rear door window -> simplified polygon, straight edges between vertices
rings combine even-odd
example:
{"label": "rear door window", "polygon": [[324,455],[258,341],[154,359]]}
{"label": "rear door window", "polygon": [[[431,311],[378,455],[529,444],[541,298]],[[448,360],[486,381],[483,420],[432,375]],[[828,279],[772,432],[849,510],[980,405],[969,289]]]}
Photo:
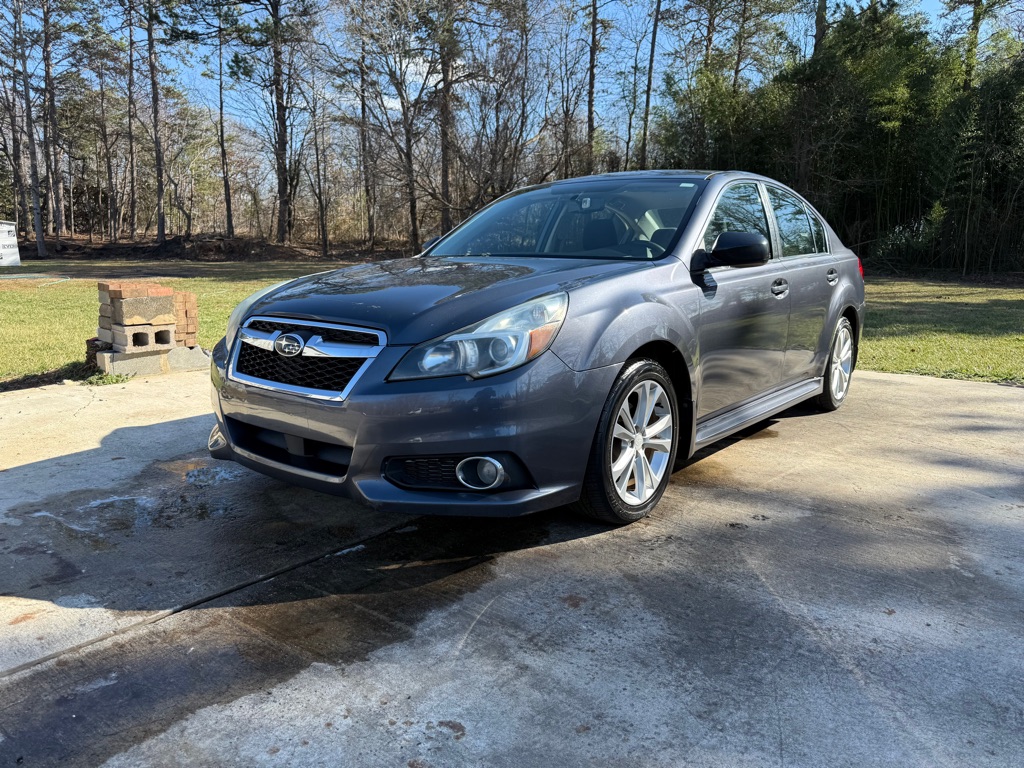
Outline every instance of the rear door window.
{"label": "rear door window", "polygon": [[789,257],[816,253],[817,250],[809,216],[800,200],[791,194],[776,187],[769,186],[767,189],[779,230],[782,247],[782,257]]}
{"label": "rear door window", "polygon": [[815,246],[818,253],[829,253],[828,243],[824,228],[821,222],[818,218],[812,211],[808,211],[808,215],[813,232],[815,242]]}

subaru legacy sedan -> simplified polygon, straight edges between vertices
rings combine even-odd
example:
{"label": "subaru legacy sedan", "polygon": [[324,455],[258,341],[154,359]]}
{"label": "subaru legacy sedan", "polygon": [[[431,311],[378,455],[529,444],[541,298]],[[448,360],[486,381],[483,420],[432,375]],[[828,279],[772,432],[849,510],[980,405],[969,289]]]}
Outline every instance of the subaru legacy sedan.
{"label": "subaru legacy sedan", "polygon": [[209,440],[210,453],[288,482],[347,497],[379,509],[418,514],[513,516],[563,505],[612,524],[645,517],[662,497],[671,476],[695,451],[805,400],[828,412],[840,408],[848,394],[863,322],[864,294],[861,263],[811,205],[794,191],[768,178],[740,172],[661,171],[590,176],[529,187],[501,197],[414,257],[327,271],[273,286],[254,294],[235,309],[212,357],[213,400],[217,421]]}

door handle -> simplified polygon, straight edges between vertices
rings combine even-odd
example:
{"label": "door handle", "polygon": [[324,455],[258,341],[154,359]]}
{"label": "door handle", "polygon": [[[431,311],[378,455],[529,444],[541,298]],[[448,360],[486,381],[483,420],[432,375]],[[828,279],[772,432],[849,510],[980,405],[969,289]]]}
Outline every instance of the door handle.
{"label": "door handle", "polygon": [[788,291],[788,282],[781,278],[772,283],[771,290],[772,294],[776,296],[784,296]]}
{"label": "door handle", "polygon": [[838,283],[839,279],[839,275],[837,269],[831,268],[827,271],[826,279],[829,284],[834,286]]}

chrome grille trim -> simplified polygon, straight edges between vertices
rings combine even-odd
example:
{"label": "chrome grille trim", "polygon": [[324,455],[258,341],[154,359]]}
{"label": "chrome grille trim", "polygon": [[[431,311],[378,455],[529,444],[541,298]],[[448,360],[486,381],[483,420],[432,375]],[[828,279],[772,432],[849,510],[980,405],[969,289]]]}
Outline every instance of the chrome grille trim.
{"label": "chrome grille trim", "polygon": [[[339,402],[346,399],[354,386],[387,344],[386,334],[376,329],[279,317],[254,316],[247,319],[239,330],[231,351],[227,373],[229,379],[255,387],[314,399]],[[268,332],[247,328],[250,324],[258,321],[286,324],[312,331],[299,356],[311,358],[344,358],[364,361],[340,392],[299,386],[260,378],[241,373],[236,369],[242,344],[247,344],[266,351],[274,351],[276,339],[285,331]],[[376,346],[324,341],[321,335],[316,333],[316,329],[332,329],[375,336],[378,341]]]}

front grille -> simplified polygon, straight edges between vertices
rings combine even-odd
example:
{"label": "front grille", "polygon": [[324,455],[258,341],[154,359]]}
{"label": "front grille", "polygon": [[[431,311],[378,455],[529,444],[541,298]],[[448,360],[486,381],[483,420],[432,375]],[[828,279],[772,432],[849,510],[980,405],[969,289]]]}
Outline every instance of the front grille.
{"label": "front grille", "polygon": [[376,333],[336,328],[312,326],[260,319],[255,319],[246,324],[247,328],[268,333],[279,331],[283,333],[300,333],[304,335],[314,334],[319,336],[326,342],[377,346],[380,342]]}
{"label": "front grille", "polygon": [[292,386],[339,393],[343,392],[367,358],[318,357],[308,356],[284,357],[271,350],[266,350],[250,344],[240,343],[235,369],[237,373],[258,379]]}
{"label": "front grille", "polygon": [[[387,346],[385,333],[357,327],[308,322],[298,319],[257,316],[249,319],[239,333],[227,376],[252,386],[290,393],[298,396],[331,401],[340,401],[346,399],[365,367]],[[276,352],[275,344],[284,332],[294,333],[306,341],[299,354],[289,357]]]}

